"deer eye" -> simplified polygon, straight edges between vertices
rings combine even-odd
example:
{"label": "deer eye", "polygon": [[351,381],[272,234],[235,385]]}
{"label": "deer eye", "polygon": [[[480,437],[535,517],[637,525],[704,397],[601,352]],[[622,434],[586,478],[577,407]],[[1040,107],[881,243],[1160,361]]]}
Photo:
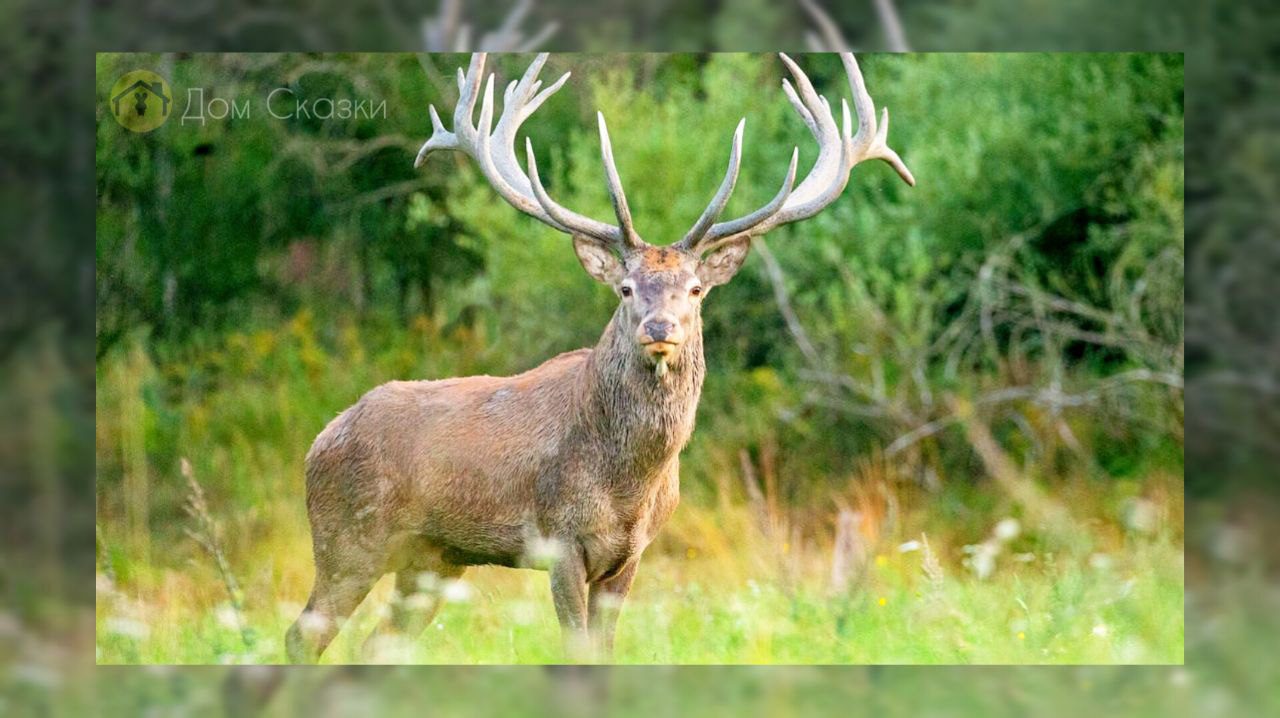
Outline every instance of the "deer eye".
{"label": "deer eye", "polygon": [[623,297],[627,297],[629,298],[632,294],[632,288],[626,285],[620,286],[620,292]]}
{"label": "deer eye", "polygon": [[700,286],[695,286],[690,289],[690,294],[695,297],[701,296],[703,292],[703,287],[699,285]]}

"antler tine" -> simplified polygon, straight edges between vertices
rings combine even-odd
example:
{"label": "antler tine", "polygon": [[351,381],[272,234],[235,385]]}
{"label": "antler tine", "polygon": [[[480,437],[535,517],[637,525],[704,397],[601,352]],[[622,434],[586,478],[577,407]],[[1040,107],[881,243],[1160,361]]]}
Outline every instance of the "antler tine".
{"label": "antler tine", "polygon": [[620,226],[622,237],[628,246],[633,247],[638,246],[638,236],[635,232],[630,211],[616,166],[606,123],[603,112],[597,112],[602,155],[608,188],[615,213]]}
{"label": "antler tine", "polygon": [[792,164],[782,190],[768,204],[742,218],[714,224],[700,237],[689,241],[687,248],[700,253],[742,234],[757,236],[783,224],[811,217],[833,202],[844,190],[853,167],[866,159],[880,159],[891,165],[906,183],[914,187],[914,177],[900,157],[887,143],[888,114],[886,109],[880,124],[876,122],[874,105],[854,56],[850,53],[840,53],[848,77],[858,118],[858,134],[851,136],[851,118],[848,104],[842,100],[842,124],[837,126],[829,104],[813,87],[807,76],[787,55],[780,53],[780,57],[792,76],[794,84],[786,79],[782,82],[784,93],[819,145],[819,153],[813,167],[801,183],[792,190],[796,159],[793,152]]}
{"label": "antler tine", "polygon": [[485,53],[474,53],[466,72],[458,71],[459,101],[453,112],[453,131],[445,129],[435,108],[429,107],[433,132],[416,157],[415,166],[420,166],[430,152],[437,150],[456,150],[472,157],[483,175],[500,195],[515,208],[562,232],[592,236],[624,251],[644,243],[635,235],[612,161],[612,155],[606,135],[602,135],[603,148],[606,153],[606,173],[622,227],[615,226],[586,217],[556,204],[540,186],[536,187],[520,166],[515,154],[515,136],[521,124],[569,79],[569,72],[543,90],[537,76],[547,59],[547,53],[539,54],[519,81],[508,85],[503,94],[503,110],[494,126],[494,78],[491,74],[485,81],[478,125],[473,122],[475,105],[481,94],[481,84],[486,58]]}
{"label": "antler tine", "polygon": [[696,223],[679,242],[678,246],[683,249],[694,247],[705,235],[723,211],[729,200],[737,181],[740,168],[742,140],[746,119],[742,118],[736,127],[732,142],[730,158],[724,179],[717,192]]}
{"label": "antler tine", "polygon": [[485,53],[474,53],[471,59],[465,75],[460,67],[457,72],[457,81],[459,88],[459,99],[453,114],[454,129],[452,132],[445,129],[434,106],[430,104],[429,111],[433,128],[433,133],[420,149],[415,159],[414,167],[420,167],[430,152],[437,150],[454,150],[465,151],[475,136],[475,128],[471,125],[478,87],[478,78],[483,70],[486,57]]}
{"label": "antler tine", "polygon": [[890,164],[903,180],[910,186],[915,186],[915,179],[898,154],[887,145],[887,137],[889,118],[888,107],[882,108],[881,122],[877,128],[874,103],[866,88],[864,79],[854,55],[846,52],[840,55],[848,77],[859,121],[859,131],[852,141],[856,159],[855,164],[865,159],[880,159]]}
{"label": "antler tine", "polygon": [[808,174],[794,190],[778,214],[795,212],[803,208],[810,216],[826,205],[816,206],[815,200],[822,200],[822,195],[834,185],[836,194],[842,190],[848,175],[845,166],[845,145],[842,134],[833,117],[829,106],[814,88],[808,77],[794,61],[784,53],[779,55],[794,79],[794,93],[798,95],[799,105],[808,111],[808,117],[812,119],[810,129],[819,145],[819,153],[814,165]]}
{"label": "antler tine", "polygon": [[747,232],[768,218],[775,215],[791,196],[795,181],[798,162],[798,147],[793,149],[788,171],[781,188],[769,202],[750,214],[743,217],[716,225],[718,231],[713,235],[709,232],[703,237],[702,241],[694,243],[691,249],[699,253],[709,251],[731,238]]}
{"label": "antler tine", "polygon": [[801,100],[796,91],[789,80],[785,78],[782,81],[782,86],[788,100],[816,139],[821,138],[821,132],[813,115]]}
{"label": "antler tine", "polygon": [[613,227],[579,216],[555,202],[548,194],[540,181],[531,140],[526,137],[526,152],[530,183],[537,201],[549,217],[572,234],[585,234],[601,240],[623,253],[632,246],[621,229],[617,227]]}
{"label": "antler tine", "polygon": [[[778,53],[793,78],[782,80],[784,93],[808,128],[819,146],[818,156],[813,167],[799,186],[792,187],[793,175],[784,184],[785,192],[781,191],[768,204],[740,219],[713,224],[699,239],[689,243],[695,252],[705,251],[722,239],[745,232],[760,233],[768,230],[763,227],[791,208],[803,208],[807,211],[815,198],[822,199],[821,188],[828,188],[841,173],[844,157],[844,149],[841,132],[831,114],[830,107],[814,88],[808,77],[786,53]],[[843,189],[843,183],[839,183],[838,191]]]}

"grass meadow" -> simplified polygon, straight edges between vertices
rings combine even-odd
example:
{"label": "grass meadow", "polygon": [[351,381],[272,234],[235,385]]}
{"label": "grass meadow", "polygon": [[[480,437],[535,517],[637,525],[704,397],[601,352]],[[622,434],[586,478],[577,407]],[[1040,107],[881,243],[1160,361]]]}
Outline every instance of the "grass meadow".
{"label": "grass meadow", "polygon": [[[716,423],[700,426],[688,454],[716,475],[688,479],[681,507],[648,551],[619,625],[616,662],[637,664],[1052,663],[1180,663],[1183,659],[1182,476],[1153,471],[1139,481],[1100,481],[1074,476],[978,483],[940,475],[941,489],[926,490],[894,474],[895,461],[863,459],[822,480],[829,492],[799,505],[779,500],[793,478],[784,459],[733,451],[715,443]],[[303,497],[302,458],[310,440],[330,416],[388,375],[431,374],[430,357],[467,364],[469,338],[442,339],[423,321],[380,350],[367,351],[355,328],[339,331],[337,351],[321,349],[312,317],[299,315],[276,331],[237,333],[198,353],[202,366],[178,357],[154,361],[138,346],[100,361],[98,404],[99,473],[114,478],[98,496],[97,661],[103,664],[283,663],[283,636],[308,596],[313,571]],[[324,656],[324,663],[516,664],[562,662],[558,629],[545,572],[483,567],[444,588],[448,603],[422,636],[412,640],[380,636],[365,643],[392,600],[414,601],[394,594],[389,577],[380,582]],[[236,378],[195,389],[201,374],[216,371]],[[183,390],[166,392],[166,372],[184,379]],[[416,342],[437,351],[410,352]]]}

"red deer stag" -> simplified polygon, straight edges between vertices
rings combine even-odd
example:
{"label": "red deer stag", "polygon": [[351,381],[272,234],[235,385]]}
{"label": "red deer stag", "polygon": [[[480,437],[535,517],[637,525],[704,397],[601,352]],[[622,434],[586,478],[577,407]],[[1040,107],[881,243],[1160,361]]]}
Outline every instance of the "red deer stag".
{"label": "red deer stag", "polygon": [[[561,354],[524,373],[509,377],[478,376],[431,381],[394,381],[375,388],[327,425],[306,456],[306,486],[316,568],[315,584],[304,613],[287,634],[291,660],[315,660],[380,576],[393,571],[400,594],[416,593],[420,573],[452,580],[474,565],[529,566],[538,546],[558,548],[548,567],[554,604],[569,655],[610,655],[618,607],[631,587],[641,555],[679,502],[678,456],[690,437],[705,371],[700,312],[708,290],[729,280],[743,263],[753,238],[783,224],[812,217],[840,196],[856,163],[883,159],[910,185],[915,179],[886,140],[888,112],[878,121],[854,56],[841,54],[857,113],[858,131],[853,135],[849,105],[843,102],[842,127],[801,69],[787,55],[780,55],[795,83],[783,79],[784,92],[818,143],[818,156],[809,174],[796,186],[797,148],[778,194],[757,210],[737,219],[718,221],[737,180],[745,118],[736,127],[725,177],[707,208],[683,238],[668,246],[649,245],[636,232],[619,177],[603,115],[598,116],[604,172],[618,224],[588,218],[556,203],[542,186],[530,141],[526,139],[527,175],[516,158],[515,139],[519,127],[570,75],[539,91],[544,53],[505,91],[503,111],[494,126],[493,75],[484,80],[485,54],[473,54],[467,72],[458,71],[459,99],[449,132],[431,106],[432,134],[417,156],[417,166],[434,150],[455,150],[470,156],[489,183],[511,206],[568,235],[585,271],[617,292],[619,304],[595,347]],[[441,603],[438,596],[416,612],[396,601],[388,626],[399,631],[428,620]],[[477,99],[481,102],[478,124],[473,118]]]}

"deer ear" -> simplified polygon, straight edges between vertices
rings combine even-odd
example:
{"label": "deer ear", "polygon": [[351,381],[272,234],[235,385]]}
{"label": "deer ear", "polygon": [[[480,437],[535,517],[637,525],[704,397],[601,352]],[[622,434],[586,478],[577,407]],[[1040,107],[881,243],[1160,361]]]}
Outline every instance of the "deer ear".
{"label": "deer ear", "polygon": [[741,267],[747,256],[751,245],[751,238],[747,235],[741,235],[713,249],[701,262],[697,270],[697,275],[702,282],[709,287],[723,284],[729,281]]}
{"label": "deer ear", "polygon": [[625,272],[622,262],[610,248],[600,241],[590,237],[574,234],[573,239],[574,249],[583,268],[596,280],[611,286],[615,286],[625,277]]}

